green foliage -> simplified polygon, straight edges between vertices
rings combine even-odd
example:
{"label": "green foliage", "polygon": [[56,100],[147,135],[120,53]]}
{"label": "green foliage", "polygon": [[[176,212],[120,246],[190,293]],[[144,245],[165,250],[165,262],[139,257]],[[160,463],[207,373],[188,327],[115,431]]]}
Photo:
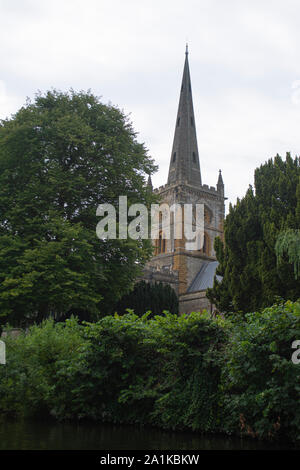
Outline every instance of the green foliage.
{"label": "green foliage", "polygon": [[82,399],[82,407],[79,412],[71,410],[72,416],[76,418],[90,418],[104,421],[138,423],[136,422],[146,422],[147,416],[153,405],[153,401],[157,395],[154,385],[157,375],[157,353],[155,349],[155,343],[149,342],[150,329],[146,317],[138,317],[131,312],[122,317],[117,315],[105,317],[97,323],[87,324],[84,331],[84,336],[89,343],[89,347],[85,359],[87,368],[78,372],[76,379],[76,384],[81,383],[74,401]]}
{"label": "green foliage", "polygon": [[90,93],[64,93],[53,91],[38,95],[33,103],[29,102],[11,118],[0,122],[0,314],[4,323],[8,321],[17,327],[39,321],[51,315],[57,319],[68,317],[75,311],[83,319],[93,320],[99,317],[100,312],[130,289],[135,278],[151,254],[150,241],[120,240],[100,241],[96,236],[96,226],[99,220],[96,216],[97,206],[102,203],[111,203],[117,208],[119,195],[128,196],[128,205],[137,202],[150,204],[154,195],[146,189],[144,175],[153,172],[155,168],[143,145],[137,142],[132,126],[125,115],[117,108],[103,104]]}
{"label": "green foliage", "polygon": [[151,284],[144,281],[139,281],[134,287],[132,291],[121,298],[112,309],[112,312],[116,312],[119,314],[124,314],[128,308],[134,311],[138,316],[142,316],[146,311],[152,311],[150,316],[161,315],[164,310],[166,310],[174,314],[178,314],[178,298],[173,288],[168,285],[164,285],[163,283],[157,283]]}
{"label": "green foliage", "polygon": [[158,339],[159,350],[162,354],[163,360],[160,367],[159,384],[160,395],[156,401],[151,418],[151,423],[170,429],[180,429],[189,428],[203,432],[213,432],[219,429],[218,410],[218,403],[220,399],[219,390],[219,381],[221,370],[222,349],[226,340],[226,331],[221,323],[215,320],[211,320],[207,313],[192,313],[188,316],[181,316],[157,317],[156,322],[152,324],[152,328]]}
{"label": "green foliage", "polygon": [[281,263],[285,254],[287,255],[290,263],[293,263],[294,267],[295,280],[300,276],[300,230],[295,230],[289,229],[280,233],[277,239],[275,246],[275,250],[277,258],[279,264]]}
{"label": "green foliage", "polygon": [[[292,159],[288,153],[284,162],[279,155],[270,160],[255,171],[255,194],[250,186],[244,198],[238,199],[235,206],[231,206],[224,224],[224,243],[220,240],[216,240],[215,245],[216,253],[219,264],[217,271],[223,278],[221,282],[215,280],[213,288],[207,291],[208,297],[222,312],[239,311],[246,312],[263,308],[273,304],[278,296],[286,299],[297,300],[300,296],[300,283],[295,279],[292,262],[281,256],[278,263],[275,248],[276,242],[281,232],[290,229],[300,229],[300,171],[299,158]],[[289,249],[293,251],[293,260],[299,256],[299,244],[293,243]]]}
{"label": "green foliage", "polygon": [[[2,413],[14,414],[18,413],[27,416],[37,416],[55,414],[57,405],[57,394],[59,389],[66,401],[68,396],[68,376],[73,375],[74,371],[79,365],[82,352],[86,346],[80,333],[80,327],[76,319],[72,318],[62,323],[56,323],[51,319],[43,321],[39,326],[31,326],[26,334],[22,334],[17,338],[9,337],[5,338],[7,353],[6,357],[7,361],[6,365],[0,368],[0,406]],[[61,378],[63,374],[63,383]]]}
{"label": "green foliage", "polygon": [[200,432],[218,432],[250,436],[263,439],[284,438],[300,442],[299,384],[300,366],[291,362],[293,341],[300,338],[300,303],[286,302],[260,312],[246,314],[245,320],[233,315],[232,320],[213,319],[206,313],[193,313],[188,316],[177,316],[169,313],[151,318],[146,314],[140,317],[131,312],[124,315],[107,316],[95,323],[80,324],[73,318],[63,323],[55,323],[51,319],[31,328],[17,339],[7,338],[7,366],[0,366],[0,413],[7,414],[50,416],[60,419],[90,419],[118,423],[149,424],[168,429],[191,429]]}
{"label": "green foliage", "polygon": [[5,412],[21,412],[26,415],[47,413],[60,419],[73,418],[78,419],[87,418],[105,421],[155,424],[167,428],[190,428],[210,431],[217,426],[218,383],[220,374],[219,355],[226,335],[222,326],[202,313],[179,317],[164,311],[164,315],[149,319],[147,314],[142,317],[129,313],[123,316],[107,316],[97,322],[79,326],[75,320],[67,320],[66,325],[48,320],[37,326],[30,328],[29,332],[19,338],[7,340],[8,365],[0,369],[0,411]]}
{"label": "green foliage", "polygon": [[287,439],[300,442],[300,416],[299,409],[300,387],[300,367],[292,362],[291,357],[293,352],[292,345],[293,341],[300,338],[300,303],[285,302],[285,304],[277,305],[260,312],[246,314],[245,321],[240,321],[233,326],[226,352],[222,374],[223,404],[223,422],[225,430],[235,429],[239,426],[243,435],[261,438],[276,438]]}

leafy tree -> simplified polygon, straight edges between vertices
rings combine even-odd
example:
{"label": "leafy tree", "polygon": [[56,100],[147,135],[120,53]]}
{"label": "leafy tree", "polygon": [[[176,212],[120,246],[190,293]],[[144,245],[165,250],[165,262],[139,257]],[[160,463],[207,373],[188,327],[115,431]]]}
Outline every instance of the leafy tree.
{"label": "leafy tree", "polygon": [[56,90],[37,95],[33,103],[29,102],[11,118],[0,122],[0,315],[3,321],[18,325],[39,321],[50,315],[59,318],[79,313],[86,319],[97,318],[111,302],[120,297],[130,288],[136,276],[151,253],[150,242],[138,240],[99,240],[96,236],[96,226],[100,219],[96,217],[97,206],[102,203],[111,203],[118,209],[118,195],[128,196],[128,205],[137,202],[150,204],[152,195],[146,188],[144,175],[153,172],[155,168],[143,145],[137,142],[135,133],[127,117],[116,107],[102,104],[99,99],[88,92],[76,92],[63,93]]}
{"label": "leafy tree", "polygon": [[132,291],[121,298],[114,307],[113,310],[121,314],[125,314],[127,309],[133,310],[136,315],[140,316],[144,315],[147,311],[152,311],[150,316],[161,315],[166,310],[174,314],[178,314],[178,298],[173,288],[168,285],[164,285],[163,283],[157,283],[151,284],[144,281],[141,281],[135,285]]}
{"label": "leafy tree", "polygon": [[226,218],[224,226],[224,243],[218,238],[215,243],[216,254],[219,264],[217,273],[223,276],[223,280],[219,282],[215,280],[213,288],[208,290],[207,294],[212,302],[216,304],[221,311],[252,311],[271,305],[279,297],[296,301],[300,296],[300,286],[294,275],[293,267],[287,258],[282,256],[277,264],[275,247],[278,236],[283,231],[289,229],[298,229],[300,225],[300,171],[299,158],[292,159],[288,153],[284,162],[279,155],[255,170],[255,193],[250,186],[244,198],[238,199],[235,206],[230,205],[229,213]]}

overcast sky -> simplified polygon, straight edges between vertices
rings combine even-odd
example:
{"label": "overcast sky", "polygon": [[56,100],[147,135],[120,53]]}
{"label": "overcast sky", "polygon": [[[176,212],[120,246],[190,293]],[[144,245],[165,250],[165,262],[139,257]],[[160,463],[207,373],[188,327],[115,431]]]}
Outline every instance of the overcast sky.
{"label": "overcast sky", "polygon": [[248,185],[253,183],[254,168],[278,153],[284,157],[288,150],[295,156],[300,149],[300,4],[299,0],[105,0],[0,0],[0,118],[5,118],[19,109],[25,102],[27,96],[33,97],[37,90],[45,91],[53,87],[65,91],[73,87],[76,91],[89,89],[106,103],[111,102],[129,114],[140,141],[144,143],[159,166],[159,170],[153,178],[154,185],[158,186],[166,183],[184,62],[185,42],[189,44],[189,57],[202,177],[203,183],[213,186],[217,184],[218,170],[222,169],[226,195],[232,203],[244,195]]}

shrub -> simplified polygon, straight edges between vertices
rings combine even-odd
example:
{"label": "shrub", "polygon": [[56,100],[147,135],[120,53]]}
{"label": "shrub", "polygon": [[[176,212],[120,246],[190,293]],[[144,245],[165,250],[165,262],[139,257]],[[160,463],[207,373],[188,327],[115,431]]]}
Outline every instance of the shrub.
{"label": "shrub", "polygon": [[292,343],[300,337],[300,303],[287,302],[242,317],[234,316],[230,319],[211,319],[207,313],[195,313],[178,316],[165,311],[163,316],[148,318],[149,314],[140,317],[130,311],[125,315],[106,316],[96,323],[79,324],[75,318],[56,324],[51,319],[31,328],[17,339],[7,338],[7,365],[0,368],[0,411],[7,414],[40,415],[53,416],[58,419],[90,419],[120,423],[150,424],[168,429],[192,429],[201,432],[219,432],[244,435],[262,439],[286,439],[300,442],[299,390],[300,366],[291,361]]}
{"label": "shrub", "polygon": [[[60,377],[63,372],[65,377],[73,373],[73,367],[79,360],[82,349],[84,345],[80,332],[80,327],[73,317],[64,323],[55,323],[51,319],[43,321],[41,325],[30,327],[27,334],[23,333],[17,339],[9,336],[5,339],[7,351],[7,364],[0,368],[0,410],[4,413],[15,413],[27,415],[55,414],[57,403],[57,394],[59,387],[61,391]],[[65,400],[67,400],[67,384],[64,379],[64,389]]]}
{"label": "shrub", "polygon": [[226,353],[222,375],[222,381],[224,412],[224,427],[228,430],[234,430],[239,427],[243,435],[248,435],[260,438],[285,438],[293,441],[300,440],[300,414],[299,410],[300,386],[300,367],[291,361],[291,356],[293,352],[292,343],[295,339],[300,339],[300,303],[285,302],[285,304],[277,305],[259,312],[246,314],[245,321],[241,321],[234,325]]}
{"label": "shrub", "polygon": [[188,316],[156,318],[152,328],[160,351],[162,355],[162,363],[160,368],[159,381],[160,395],[156,401],[151,418],[151,422],[166,428],[178,429],[189,428],[200,431],[214,432],[218,427],[219,378],[220,380],[222,350],[226,342],[226,334],[223,321],[211,320],[208,314],[193,313]]}

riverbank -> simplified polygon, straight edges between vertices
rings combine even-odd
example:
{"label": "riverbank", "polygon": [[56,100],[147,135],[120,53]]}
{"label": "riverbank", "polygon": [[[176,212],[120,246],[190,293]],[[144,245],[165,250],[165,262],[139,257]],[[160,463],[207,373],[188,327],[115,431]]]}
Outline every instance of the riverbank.
{"label": "riverbank", "polygon": [[0,420],[0,450],[125,450],[294,450],[294,445],[286,443],[273,443],[244,438],[229,437],[217,435],[213,436],[204,436],[194,432],[170,432],[147,426],[143,427],[131,425],[124,425],[100,424],[88,422],[80,423],[59,423],[52,421],[30,420],[6,420]]}

